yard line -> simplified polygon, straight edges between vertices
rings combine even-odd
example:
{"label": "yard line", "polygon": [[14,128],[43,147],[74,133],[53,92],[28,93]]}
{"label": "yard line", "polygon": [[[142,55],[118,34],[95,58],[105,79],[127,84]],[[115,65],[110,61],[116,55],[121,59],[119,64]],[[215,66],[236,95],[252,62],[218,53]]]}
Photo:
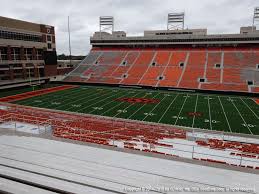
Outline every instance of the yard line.
{"label": "yard line", "polygon": [[[121,93],[125,95],[120,95],[118,98],[121,98],[128,95],[128,91],[126,94],[124,94],[125,91],[121,91],[117,93],[117,94],[121,92],[123,92],[123,93]],[[113,103],[115,102],[111,100],[111,101],[108,102],[101,106],[103,109],[103,107],[112,103]],[[89,115],[91,113],[96,110],[91,110],[93,111],[88,112]],[[99,100],[99,102],[100,102],[100,101]],[[112,108],[113,108],[113,107],[112,106]]]}
{"label": "yard line", "polygon": [[[238,112],[240,116],[244,122],[244,123],[249,130],[252,135],[253,135],[253,134],[245,120],[236,106],[233,102],[234,101],[230,100],[231,102],[234,106]],[[229,99],[231,99],[230,96]]]}
{"label": "yard line", "polygon": [[[88,102],[102,97],[110,93],[111,93],[113,92],[109,92],[100,96],[98,93],[95,93],[89,96],[86,97],[90,97],[98,95],[97,96],[97,97],[90,99],[82,103],[83,104],[87,103]],[[85,97],[81,98],[77,100],[72,102],[65,105],[61,105],[64,106],[65,106],[69,104],[70,105],[75,103],[76,102],[84,100]],[[72,108],[74,107],[69,107],[71,108],[66,109],[66,111],[71,109]]]}
{"label": "yard line", "polygon": [[160,122],[165,115],[168,111],[173,103],[174,103],[176,99],[179,95],[179,93],[177,93],[177,94],[170,104],[167,108],[163,114],[160,118],[158,122],[159,124]]}
{"label": "yard line", "polygon": [[197,106],[198,100],[199,95],[197,94],[195,108],[195,112],[194,110],[195,113],[193,118],[192,127],[193,128],[194,127],[194,123],[196,115],[195,115],[197,110]]}
{"label": "yard line", "polygon": [[[129,119],[134,115],[146,105],[147,104],[143,104],[140,108],[137,109],[134,113],[130,115],[127,119]],[[159,92],[153,97],[151,98],[154,99],[157,95],[161,94]],[[144,96],[145,97],[147,94]]]}
{"label": "yard line", "polygon": [[[67,94],[70,96],[69,98],[64,100],[63,98],[60,102],[59,100],[59,102],[63,103],[67,101],[72,101],[70,100],[76,99],[81,96],[86,94],[88,93],[82,92],[80,95],[79,91],[80,92],[82,91],[79,90],[75,91],[71,93]],[[48,103],[50,103],[49,101],[45,102],[44,102],[40,104],[40,105]],[[49,100],[49,98],[53,97],[51,96],[46,96],[47,98],[47,100]],[[46,108],[50,107],[51,105],[52,104],[48,105],[47,104]],[[65,106],[62,104],[56,107],[56,108],[60,106]],[[70,98],[71,97],[73,98]]]}
{"label": "yard line", "polygon": [[[131,104],[124,109],[125,110],[126,110],[132,106],[136,104],[134,103]],[[142,98],[144,98],[148,95],[146,93]],[[112,117],[115,117],[121,113],[117,113],[117,114]],[[135,94],[135,96],[136,96],[136,95]]]}
{"label": "yard line", "polygon": [[[132,106],[136,104],[134,103],[131,104],[124,109],[125,110],[126,110]],[[144,98],[148,95],[146,93],[142,98]],[[115,117],[121,113],[117,113],[117,114],[112,117]],[[134,97],[136,96],[135,94]]]}
{"label": "yard line", "polygon": [[[83,93],[77,96],[72,97],[74,98],[69,98],[69,99],[62,101],[65,102],[67,101],[71,102],[72,101],[74,103],[82,100],[83,96],[85,99],[86,96],[89,97],[95,96],[99,94],[97,93],[93,93],[95,92],[91,93],[88,95],[85,94],[87,93]],[[55,109],[59,108],[58,109],[64,106],[67,106],[68,104],[72,104],[70,103],[65,104],[67,103],[64,104],[64,103],[60,105],[55,108]],[[73,99],[78,99],[74,101],[73,100]],[[82,95],[82,99],[81,97]]]}
{"label": "yard line", "polygon": [[249,107],[251,106],[247,106],[249,105],[240,97],[239,97],[244,104],[249,108],[252,113],[253,111],[253,114],[257,117],[255,118],[259,119],[259,116]]}
{"label": "yard line", "polygon": [[209,110],[210,124],[210,128],[212,131],[212,124],[211,115],[210,102],[210,97],[208,95],[208,106]]}
{"label": "yard line", "polygon": [[176,120],[174,124],[175,126],[177,122],[181,113],[186,102],[189,96],[188,94],[187,94],[184,101],[182,106],[180,110]]}
{"label": "yard line", "polygon": [[230,132],[232,132],[232,130],[229,122],[226,114],[222,103],[219,96],[218,97],[218,98],[220,102],[224,115],[228,125]]}
{"label": "yard line", "polygon": [[[41,100],[39,99],[45,100],[43,99],[48,99],[50,95],[54,95],[52,94],[56,92],[54,92],[52,93],[45,94],[38,96],[36,96],[22,100],[21,99],[21,103],[24,105],[33,106],[33,104],[37,103],[36,102],[32,102],[31,99],[31,98],[35,98],[33,97],[38,98],[35,100]],[[74,88],[68,91],[69,90],[57,91],[59,92],[63,92],[61,93],[67,92],[71,92],[72,94],[78,92],[78,88]],[[42,102],[38,104],[37,105],[45,104],[47,102]],[[71,91],[72,90],[72,93]]]}
{"label": "yard line", "polygon": [[[110,96],[109,94],[108,97],[105,98],[101,100],[87,106],[82,108],[81,110],[80,108],[80,112],[85,109],[89,107],[99,103],[113,97],[117,95],[117,93],[115,94]],[[119,93],[122,92],[121,90]],[[101,98],[103,96],[102,94]],[[110,93],[112,93],[111,91]],[[94,100],[93,98],[92,100]],[[95,97],[95,99],[96,99],[96,98]],[[97,99],[98,99],[98,98],[97,97]],[[90,101],[91,101],[91,100],[90,99]],[[89,101],[88,100],[88,102],[89,102]]]}
{"label": "yard line", "polygon": [[[148,113],[151,113],[155,110],[157,106],[161,104],[161,102],[167,97],[164,93],[164,96],[162,100],[157,104],[156,104],[155,108],[154,106],[153,109]],[[147,115],[141,120],[143,121],[149,116]]]}
{"label": "yard line", "polygon": [[[122,104],[126,102],[122,102],[113,107],[107,110],[100,115],[104,115],[107,111],[108,112],[116,107],[121,105]],[[140,93],[137,93],[130,98],[132,98],[139,94]],[[120,113],[118,113],[114,116],[111,117],[115,117]],[[128,91],[128,93],[129,93],[129,92]]]}

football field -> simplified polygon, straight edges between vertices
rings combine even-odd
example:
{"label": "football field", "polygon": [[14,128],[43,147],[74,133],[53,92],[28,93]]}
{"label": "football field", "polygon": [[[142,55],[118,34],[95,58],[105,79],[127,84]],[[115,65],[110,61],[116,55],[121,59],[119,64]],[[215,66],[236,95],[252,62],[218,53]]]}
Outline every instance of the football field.
{"label": "football field", "polygon": [[195,128],[211,130],[259,135],[259,105],[256,104],[253,99],[249,97],[216,95],[212,94],[191,93],[185,92],[163,91],[117,88],[82,86],[74,88],[33,97],[14,102],[14,103],[22,105],[51,109],[89,114],[143,121]]}

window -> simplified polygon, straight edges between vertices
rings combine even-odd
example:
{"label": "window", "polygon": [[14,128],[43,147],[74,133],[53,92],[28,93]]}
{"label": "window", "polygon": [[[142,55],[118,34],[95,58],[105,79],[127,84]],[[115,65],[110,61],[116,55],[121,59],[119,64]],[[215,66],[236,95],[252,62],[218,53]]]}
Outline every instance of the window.
{"label": "window", "polygon": [[52,47],[51,43],[49,43],[47,44],[48,48],[49,49],[53,48]]}
{"label": "window", "polygon": [[36,53],[37,57],[36,55],[37,60],[43,60],[43,57],[42,56],[43,50],[39,49],[37,49]]}
{"label": "window", "polygon": [[25,56],[26,60],[32,60],[32,48],[25,48],[24,52],[25,50]]}
{"label": "window", "polygon": [[0,47],[0,60],[7,60],[7,48],[5,47]]}
{"label": "window", "polygon": [[8,39],[19,40],[27,41],[42,42],[42,37],[39,35],[29,34],[23,33],[13,32],[2,30],[0,30],[0,38],[4,39]]}
{"label": "window", "polygon": [[52,40],[50,35],[47,35],[47,41],[50,41],[51,43],[51,39]]}
{"label": "window", "polygon": [[21,60],[20,53],[20,48],[11,48],[11,59],[15,61],[20,60]]}

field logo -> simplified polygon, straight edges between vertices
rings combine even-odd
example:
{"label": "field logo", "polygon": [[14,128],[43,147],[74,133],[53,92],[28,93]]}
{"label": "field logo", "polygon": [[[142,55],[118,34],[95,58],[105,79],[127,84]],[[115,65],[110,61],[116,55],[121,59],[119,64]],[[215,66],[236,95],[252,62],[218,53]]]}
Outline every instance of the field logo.
{"label": "field logo", "polygon": [[202,117],[203,113],[201,112],[187,112],[187,115],[190,117]]}
{"label": "field logo", "polygon": [[129,98],[125,97],[127,98],[119,98],[115,99],[115,101],[126,102],[131,103],[135,103],[150,104],[156,104],[160,102],[160,100],[158,99],[140,98]]}

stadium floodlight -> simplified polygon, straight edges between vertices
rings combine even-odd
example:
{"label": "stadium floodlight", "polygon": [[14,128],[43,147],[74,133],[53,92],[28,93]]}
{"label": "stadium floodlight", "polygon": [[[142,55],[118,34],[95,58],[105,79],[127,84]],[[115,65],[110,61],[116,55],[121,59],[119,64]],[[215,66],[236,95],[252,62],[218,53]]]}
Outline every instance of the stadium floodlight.
{"label": "stadium floodlight", "polygon": [[183,30],[184,28],[184,23],[185,13],[183,12],[179,13],[169,13],[168,16],[167,26],[167,30],[175,30],[179,29]]}
{"label": "stadium floodlight", "polygon": [[259,25],[259,7],[255,7],[254,10],[253,23],[253,30],[254,28],[255,27],[258,25]]}
{"label": "stadium floodlight", "polygon": [[101,15],[99,24],[100,26],[100,37],[102,33],[103,32],[108,32],[112,33],[114,30],[114,18],[111,16],[102,16]]}

